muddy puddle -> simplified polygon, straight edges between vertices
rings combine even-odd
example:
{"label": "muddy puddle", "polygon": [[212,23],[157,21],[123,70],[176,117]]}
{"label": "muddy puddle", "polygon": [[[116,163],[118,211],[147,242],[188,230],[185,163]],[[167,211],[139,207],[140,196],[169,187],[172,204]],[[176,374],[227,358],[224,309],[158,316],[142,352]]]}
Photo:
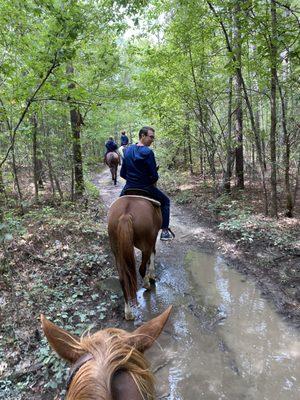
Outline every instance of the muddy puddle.
{"label": "muddy puddle", "polygon": [[[184,210],[173,206],[172,224],[177,236],[175,241],[168,243],[158,243],[156,263],[157,267],[157,284],[150,293],[141,288],[138,294],[137,325],[143,320],[147,320],[161,312],[170,304],[174,306],[170,322],[154,347],[148,353],[157,381],[157,393],[159,399],[180,400],[194,400],[198,399],[215,400],[223,399],[234,400],[295,400],[300,398],[300,333],[282,321],[267,301],[262,296],[255,284],[225,263],[221,256],[215,253],[201,251],[193,239],[197,235],[201,235],[201,229]],[[108,206],[118,195],[122,186],[113,187],[109,180],[109,176],[106,172],[97,178],[104,201]],[[125,329],[133,329],[133,323],[124,323]]]}

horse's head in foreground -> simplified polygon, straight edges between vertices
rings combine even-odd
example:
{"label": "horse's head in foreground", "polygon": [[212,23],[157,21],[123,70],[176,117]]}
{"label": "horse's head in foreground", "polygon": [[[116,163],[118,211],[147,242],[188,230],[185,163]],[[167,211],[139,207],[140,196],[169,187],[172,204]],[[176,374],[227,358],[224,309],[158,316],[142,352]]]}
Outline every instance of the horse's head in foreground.
{"label": "horse's head in foreground", "polygon": [[72,365],[67,384],[67,400],[151,400],[155,399],[153,375],[149,369],[149,365],[142,353],[151,346],[160,334],[166,323],[170,314],[172,305],[167,310],[157,317],[147,322],[131,333],[118,329],[110,328],[99,331],[92,335],[88,335],[80,338],[75,336],[60,328],[41,315],[42,327],[50,345],[57,352],[59,356],[67,361]]}

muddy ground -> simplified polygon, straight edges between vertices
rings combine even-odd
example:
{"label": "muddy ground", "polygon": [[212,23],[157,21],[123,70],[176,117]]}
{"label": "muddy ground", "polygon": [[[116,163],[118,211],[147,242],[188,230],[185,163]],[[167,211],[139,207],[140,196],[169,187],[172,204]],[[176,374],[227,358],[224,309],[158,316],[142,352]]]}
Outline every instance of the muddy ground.
{"label": "muddy ground", "polygon": [[[105,221],[106,211],[99,202],[96,190],[76,205],[69,203],[58,204],[50,201],[33,208],[23,217],[13,223],[13,235],[6,241],[1,253],[0,335],[0,397],[8,399],[60,399],[64,394],[64,384],[68,368],[52,354],[42,335],[39,326],[39,314],[44,313],[53,321],[79,335],[92,325],[94,329],[110,326],[124,326],[122,298],[115,280],[115,272],[109,248]],[[271,300],[280,314],[292,324],[299,327],[300,320],[299,297],[299,248],[297,242],[299,223],[296,219],[286,221],[277,226],[277,236],[268,237],[269,226],[273,229],[275,221],[263,219],[252,221],[248,237],[243,230],[220,229],[220,223],[230,221],[225,216],[209,208],[210,199],[206,197],[207,190],[191,181],[181,185],[172,185],[171,197],[193,220],[198,219],[199,230],[179,239],[189,242],[195,242],[206,251],[216,249],[239,270],[254,277],[266,297]],[[278,246],[274,242],[274,237],[283,239]],[[115,284],[115,291],[110,290]],[[227,208],[222,204],[221,209]],[[231,228],[232,224],[224,227]]]}

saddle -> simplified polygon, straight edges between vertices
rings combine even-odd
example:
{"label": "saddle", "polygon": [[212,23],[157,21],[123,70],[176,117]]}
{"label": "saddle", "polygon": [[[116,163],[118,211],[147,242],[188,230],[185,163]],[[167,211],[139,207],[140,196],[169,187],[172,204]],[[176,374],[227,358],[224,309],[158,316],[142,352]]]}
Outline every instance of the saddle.
{"label": "saddle", "polygon": [[161,203],[158,201],[150,197],[150,194],[145,190],[141,189],[131,188],[132,189],[127,189],[122,197],[126,197],[141,198],[145,199],[151,202],[154,206],[159,207],[161,206]]}

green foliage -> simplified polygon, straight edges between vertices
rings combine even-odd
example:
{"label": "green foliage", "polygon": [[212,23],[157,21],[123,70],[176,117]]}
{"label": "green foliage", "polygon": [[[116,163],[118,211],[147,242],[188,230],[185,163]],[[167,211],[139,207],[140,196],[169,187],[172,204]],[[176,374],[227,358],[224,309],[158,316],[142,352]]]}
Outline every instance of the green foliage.
{"label": "green foliage", "polygon": [[7,244],[18,236],[19,236],[26,233],[26,229],[24,227],[22,223],[22,219],[19,217],[10,212],[9,212],[4,215],[4,222],[0,224],[0,245],[3,244]]}
{"label": "green foliage", "polygon": [[293,242],[293,234],[281,230],[277,223],[273,220],[269,220],[261,216],[252,215],[248,212],[241,211],[238,215],[230,217],[230,219],[219,224],[219,229],[233,235],[237,238],[236,242],[246,243],[250,244],[255,241],[256,242],[268,243],[269,246],[275,246],[281,249],[287,250],[290,249]]}
{"label": "green foliage", "polygon": [[193,191],[184,190],[186,191],[182,191],[176,195],[176,200],[175,200],[177,204],[182,204],[180,205],[189,204],[193,202],[193,200],[194,196],[192,192]]}
{"label": "green foliage", "polygon": [[238,218],[242,215],[246,218],[252,214],[252,211],[250,207],[246,207],[242,204],[244,199],[242,193],[241,193],[238,200],[232,200],[231,196],[227,194],[223,194],[216,199],[215,201],[208,205],[208,209],[216,215],[229,219],[233,218]]}
{"label": "green foliage", "polygon": [[96,185],[91,182],[92,181],[86,180],[85,183],[85,188],[87,193],[92,199],[99,200],[99,190]]}
{"label": "green foliage", "polygon": [[[44,370],[45,376],[45,383],[44,387],[51,389],[57,389],[57,387],[62,385],[62,383],[66,381],[68,372],[68,367],[67,363],[60,359],[53,351],[44,337],[38,349],[37,360],[45,366]],[[63,396],[66,393],[62,393]]]}

